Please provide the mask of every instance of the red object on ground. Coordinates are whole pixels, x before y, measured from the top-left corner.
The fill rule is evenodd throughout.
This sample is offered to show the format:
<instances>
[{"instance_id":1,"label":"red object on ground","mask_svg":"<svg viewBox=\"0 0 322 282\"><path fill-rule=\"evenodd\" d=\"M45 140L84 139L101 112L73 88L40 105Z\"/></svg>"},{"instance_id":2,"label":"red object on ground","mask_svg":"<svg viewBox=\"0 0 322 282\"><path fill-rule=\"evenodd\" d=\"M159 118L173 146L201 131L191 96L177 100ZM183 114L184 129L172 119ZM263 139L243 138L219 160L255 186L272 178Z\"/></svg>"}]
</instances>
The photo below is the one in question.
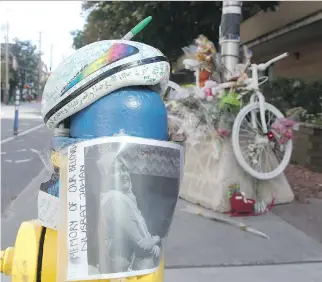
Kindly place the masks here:
<instances>
[{"instance_id":1,"label":"red object on ground","mask_svg":"<svg viewBox=\"0 0 322 282\"><path fill-rule=\"evenodd\" d=\"M233 216L242 215L240 214L247 215L253 215L253 210L255 202L255 200L244 198L244 197L239 191L238 193L234 193L230 199L231 207L231 215ZM246 200L246 204L245 202Z\"/></svg>"}]
</instances>

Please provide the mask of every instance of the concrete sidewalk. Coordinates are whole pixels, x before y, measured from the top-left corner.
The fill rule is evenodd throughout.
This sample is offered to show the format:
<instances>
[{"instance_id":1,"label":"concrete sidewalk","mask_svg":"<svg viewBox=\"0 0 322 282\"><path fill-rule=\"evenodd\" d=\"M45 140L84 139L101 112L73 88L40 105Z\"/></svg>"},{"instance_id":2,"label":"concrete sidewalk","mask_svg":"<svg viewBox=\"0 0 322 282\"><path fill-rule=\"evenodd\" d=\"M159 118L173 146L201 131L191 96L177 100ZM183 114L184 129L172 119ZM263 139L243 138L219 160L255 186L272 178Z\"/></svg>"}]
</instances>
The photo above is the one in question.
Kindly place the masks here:
<instances>
[{"instance_id":1,"label":"concrete sidewalk","mask_svg":"<svg viewBox=\"0 0 322 282\"><path fill-rule=\"evenodd\" d=\"M24 119L42 119L40 110L41 108L41 103L39 102L33 101L29 103L25 102L21 103L19 107L19 118ZM1 119L14 119L15 110L15 106L13 105L6 105L2 103L1 104Z\"/></svg>"},{"instance_id":2,"label":"concrete sidewalk","mask_svg":"<svg viewBox=\"0 0 322 282\"><path fill-rule=\"evenodd\" d=\"M183 211L186 207L192 205L184 201L179 200L171 230L167 241L166 254L166 282L213 281L259 281L264 282L268 281L295 282L321 281L322 275L322 244L308 236L302 231L297 229L277 216L271 213L262 216L243 218L236 218L236 220L241 221L267 234L272 239L266 240L240 230L235 227L221 223L214 222ZM1 248L5 248L13 245L17 231L22 221L35 218L37 213L36 205L39 181L43 180L47 175L45 171L35 178L21 194L10 204L10 211L1 220L2 229ZM3 281L9 281L3 277Z\"/></svg>"},{"instance_id":3,"label":"concrete sidewalk","mask_svg":"<svg viewBox=\"0 0 322 282\"><path fill-rule=\"evenodd\" d=\"M205 268L176 269L170 270L166 270L165 275L165 282L197 282L201 281L238 282L313 282L321 282L322 276L322 263L311 263L307 264L283 264L277 265L255 266L229 267Z\"/></svg>"},{"instance_id":4,"label":"concrete sidewalk","mask_svg":"<svg viewBox=\"0 0 322 282\"><path fill-rule=\"evenodd\" d=\"M186 268L207 267L234 265L260 265L284 263L292 263L313 262L322 261L322 244L313 239L272 213L260 216L241 218L234 218L238 221L242 221L247 225L253 227L269 236L271 240L266 240L227 224L214 222L186 212L183 209L192 204L183 201L179 201L170 233L167 244L167 267L178 268L182 267Z\"/></svg>"}]
</instances>

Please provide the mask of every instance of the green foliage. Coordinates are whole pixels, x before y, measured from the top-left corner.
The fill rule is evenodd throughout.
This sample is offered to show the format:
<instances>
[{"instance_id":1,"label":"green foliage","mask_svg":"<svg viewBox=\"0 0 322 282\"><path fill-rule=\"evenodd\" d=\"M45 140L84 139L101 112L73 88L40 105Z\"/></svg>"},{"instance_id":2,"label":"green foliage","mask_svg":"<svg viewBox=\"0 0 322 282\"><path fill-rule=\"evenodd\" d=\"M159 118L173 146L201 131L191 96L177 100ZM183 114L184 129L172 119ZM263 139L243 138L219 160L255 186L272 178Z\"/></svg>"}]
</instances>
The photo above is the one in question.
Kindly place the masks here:
<instances>
[{"instance_id":1,"label":"green foliage","mask_svg":"<svg viewBox=\"0 0 322 282\"><path fill-rule=\"evenodd\" d=\"M14 39L14 43L11 48L11 52L13 53L16 58L18 65L18 70L10 70L11 74L10 84L12 88L18 87L21 93L25 83L33 83L36 87L38 84L38 73L39 55L36 51L36 46L30 41L22 41L18 39Z\"/></svg>"},{"instance_id":2,"label":"green foliage","mask_svg":"<svg viewBox=\"0 0 322 282\"><path fill-rule=\"evenodd\" d=\"M239 111L240 107L239 93L229 92L227 90L221 98L219 104L220 109L225 110L230 110L233 114L237 115Z\"/></svg>"},{"instance_id":3,"label":"green foliage","mask_svg":"<svg viewBox=\"0 0 322 282\"><path fill-rule=\"evenodd\" d=\"M322 124L322 81L307 82L297 79L278 78L278 79L272 81L265 84L262 89L266 100L274 105L279 109L285 114L287 115L290 110L296 108L302 109L301 110L299 115L300 121L312 123L317 123Z\"/></svg>"},{"instance_id":4,"label":"green foliage","mask_svg":"<svg viewBox=\"0 0 322 282\"><path fill-rule=\"evenodd\" d=\"M87 14L87 20L83 30L73 31L74 40L73 46L77 49L85 45L96 41L110 39L116 39L120 38L124 35L140 21L149 15L153 17L152 23L145 28L142 32L135 37L135 40L154 46L159 49L172 61L182 54L182 47L188 45L200 34L204 34L214 42L218 42L218 31L221 19L222 1L163 1L157 2L133 1L129 2L125 1L108 1L104 2L84 2L83 9ZM256 1L243 3L243 18L247 18L261 10L273 9L278 5L278 1L268 1L264 2Z\"/></svg>"}]
</instances>

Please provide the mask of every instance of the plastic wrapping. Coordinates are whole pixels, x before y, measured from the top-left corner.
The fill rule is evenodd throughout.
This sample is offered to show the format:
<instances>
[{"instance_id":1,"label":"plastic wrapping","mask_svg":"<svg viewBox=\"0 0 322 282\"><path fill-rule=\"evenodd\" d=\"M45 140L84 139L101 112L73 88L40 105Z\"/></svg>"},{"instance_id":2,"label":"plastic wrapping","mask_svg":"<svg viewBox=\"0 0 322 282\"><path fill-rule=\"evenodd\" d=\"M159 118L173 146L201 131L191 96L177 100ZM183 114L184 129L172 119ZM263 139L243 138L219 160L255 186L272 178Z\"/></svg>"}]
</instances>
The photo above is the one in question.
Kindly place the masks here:
<instances>
[{"instance_id":1,"label":"plastic wrapping","mask_svg":"<svg viewBox=\"0 0 322 282\"><path fill-rule=\"evenodd\" d=\"M40 151L34 149L33 152L37 154L39 159L38 160L34 159L33 162L39 164L40 160L43 164L43 168L39 172L17 196L8 206L2 215L1 221L2 225L1 237L1 243L2 249L9 247L13 247L15 244L16 236L21 224L26 221L37 221L42 225L48 227L55 226L57 223L57 213L59 203L50 200L50 197L54 197L48 193L48 189L51 193L54 182L54 180L57 175L51 161L51 147L48 147ZM23 177L20 175L16 175L16 177Z\"/></svg>"},{"instance_id":2,"label":"plastic wrapping","mask_svg":"<svg viewBox=\"0 0 322 282\"><path fill-rule=\"evenodd\" d=\"M39 187L38 200L38 218L37 220L42 226L56 230L57 230L58 218L60 204L59 201L60 192L59 187L60 163L60 154L64 148L73 143L81 141L80 140L67 137L54 137L52 140L51 149L42 154L42 159L48 171L50 171L51 175L42 181Z\"/></svg>"},{"instance_id":3,"label":"plastic wrapping","mask_svg":"<svg viewBox=\"0 0 322 282\"><path fill-rule=\"evenodd\" d=\"M99 138L74 144L61 152L65 164L61 167L60 188L61 201L59 225L58 268L58 281L71 281L119 278L148 274L154 272L159 266L162 258L164 241L167 236L172 220L179 192L179 186L183 176L183 147L176 143L124 136Z\"/></svg>"},{"instance_id":4,"label":"plastic wrapping","mask_svg":"<svg viewBox=\"0 0 322 282\"><path fill-rule=\"evenodd\" d=\"M231 113L220 107L219 95L215 95L215 98L211 100L201 98L194 94L194 95L182 100L168 101L166 104L168 112L169 128L170 135L171 134L177 133L185 135L185 145L187 153L195 152L197 158L201 157L201 151L204 146L208 147L209 153L207 158L209 161L202 163L195 159L195 163L186 163L186 167L200 167L200 171L207 171L211 172L214 168L209 166L209 162L219 162L222 154L224 139L228 137L231 131L232 126ZM190 171L189 174L202 181L199 175L193 175L198 172L195 172Z\"/></svg>"},{"instance_id":5,"label":"plastic wrapping","mask_svg":"<svg viewBox=\"0 0 322 282\"><path fill-rule=\"evenodd\" d=\"M199 90L195 89L189 97L182 99L167 101L166 105L168 110L169 128L170 132L177 132L184 133L187 138L186 142L193 144L211 136L219 140L223 135L227 137L230 133L232 128L235 116L238 112L239 106L235 103L240 102L234 98L236 96L221 94L214 92L211 93L211 99L207 96L198 95Z\"/></svg>"},{"instance_id":6,"label":"plastic wrapping","mask_svg":"<svg viewBox=\"0 0 322 282\"><path fill-rule=\"evenodd\" d=\"M179 85L174 82L170 81L169 80L168 88L164 96L164 99L171 100L179 100L184 99L190 96L190 94L189 89L180 87Z\"/></svg>"}]
</instances>

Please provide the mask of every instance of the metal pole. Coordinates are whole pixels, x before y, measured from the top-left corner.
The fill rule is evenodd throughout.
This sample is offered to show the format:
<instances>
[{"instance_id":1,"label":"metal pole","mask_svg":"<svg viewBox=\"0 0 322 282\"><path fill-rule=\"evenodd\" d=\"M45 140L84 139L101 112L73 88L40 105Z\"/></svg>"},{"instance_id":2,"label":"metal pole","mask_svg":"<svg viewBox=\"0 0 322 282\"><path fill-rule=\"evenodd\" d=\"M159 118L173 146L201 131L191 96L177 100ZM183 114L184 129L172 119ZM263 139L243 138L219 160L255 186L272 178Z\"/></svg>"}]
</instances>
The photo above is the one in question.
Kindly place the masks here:
<instances>
[{"instance_id":1,"label":"metal pole","mask_svg":"<svg viewBox=\"0 0 322 282\"><path fill-rule=\"evenodd\" d=\"M15 108L14 125L14 136L17 136L18 134L19 118L19 113L20 97L20 93L19 89L16 89L15 102Z\"/></svg>"},{"instance_id":2,"label":"metal pole","mask_svg":"<svg viewBox=\"0 0 322 282\"><path fill-rule=\"evenodd\" d=\"M5 48L5 83L4 96L4 100L5 104L8 104L9 102L9 22L7 21L6 33Z\"/></svg>"},{"instance_id":3,"label":"metal pole","mask_svg":"<svg viewBox=\"0 0 322 282\"><path fill-rule=\"evenodd\" d=\"M40 98L41 94L41 88L40 84L41 80L42 64L41 57L42 39L42 32L39 32L39 64L38 81L38 98Z\"/></svg>"},{"instance_id":4,"label":"metal pole","mask_svg":"<svg viewBox=\"0 0 322 282\"><path fill-rule=\"evenodd\" d=\"M239 62L239 56L240 34L241 12L242 2L233 0L223 0L222 16L220 30L220 37L219 41L220 45L221 60L223 65L225 66L224 77L227 82L232 76L236 66Z\"/></svg>"},{"instance_id":5,"label":"metal pole","mask_svg":"<svg viewBox=\"0 0 322 282\"><path fill-rule=\"evenodd\" d=\"M4 101L4 98L2 94L3 94L2 91L3 91L2 86L2 45L0 42L0 88L1 102Z\"/></svg>"},{"instance_id":6,"label":"metal pole","mask_svg":"<svg viewBox=\"0 0 322 282\"><path fill-rule=\"evenodd\" d=\"M51 44L50 55L50 71L49 71L51 74L52 70L53 56L53 44Z\"/></svg>"}]
</instances>

